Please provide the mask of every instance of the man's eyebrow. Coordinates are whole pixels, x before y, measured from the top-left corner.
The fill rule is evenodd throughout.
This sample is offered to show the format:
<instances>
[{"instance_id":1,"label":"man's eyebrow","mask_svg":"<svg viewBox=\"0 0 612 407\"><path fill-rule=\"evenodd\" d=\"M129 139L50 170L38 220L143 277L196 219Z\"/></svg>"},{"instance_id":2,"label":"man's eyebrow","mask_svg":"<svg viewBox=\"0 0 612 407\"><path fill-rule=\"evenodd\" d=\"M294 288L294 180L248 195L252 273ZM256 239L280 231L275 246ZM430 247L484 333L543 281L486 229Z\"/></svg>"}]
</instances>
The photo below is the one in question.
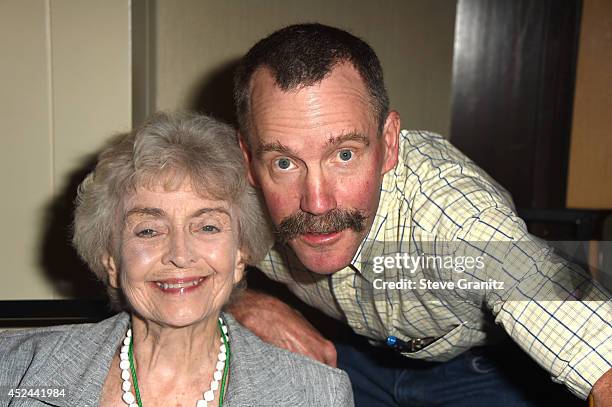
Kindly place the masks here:
<instances>
[{"instance_id":1,"label":"man's eyebrow","mask_svg":"<svg viewBox=\"0 0 612 407\"><path fill-rule=\"evenodd\" d=\"M288 155L294 155L293 151L288 147L277 141L270 143L259 143L256 150L256 156L261 157L264 153L271 152L277 152Z\"/></svg>"},{"instance_id":2,"label":"man's eyebrow","mask_svg":"<svg viewBox=\"0 0 612 407\"><path fill-rule=\"evenodd\" d=\"M351 132L349 133L342 134L338 136L331 136L327 141L327 145L337 145L347 141L354 141L359 142L365 145L366 147L369 146L370 142L368 137L362 134L355 132Z\"/></svg>"},{"instance_id":3,"label":"man's eyebrow","mask_svg":"<svg viewBox=\"0 0 612 407\"><path fill-rule=\"evenodd\" d=\"M270 143L260 143L257 147L255 152L257 157L260 158L264 154L268 152L276 152L290 156L295 156L295 153L288 147L277 141ZM347 141L356 141L362 143L367 147L371 143L368 137L362 134L355 132L349 132L351 133L342 134L338 136L330 136L327 141L326 145L337 145Z\"/></svg>"}]
</instances>

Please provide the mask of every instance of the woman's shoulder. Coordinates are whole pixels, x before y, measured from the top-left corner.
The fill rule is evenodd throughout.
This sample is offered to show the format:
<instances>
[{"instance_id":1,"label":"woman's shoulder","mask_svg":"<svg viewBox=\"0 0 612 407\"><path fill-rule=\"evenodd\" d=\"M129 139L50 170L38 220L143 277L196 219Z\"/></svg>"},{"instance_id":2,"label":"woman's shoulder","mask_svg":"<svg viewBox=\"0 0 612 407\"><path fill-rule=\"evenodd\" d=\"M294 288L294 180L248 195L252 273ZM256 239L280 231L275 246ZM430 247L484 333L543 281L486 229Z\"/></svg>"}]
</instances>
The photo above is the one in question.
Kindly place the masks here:
<instances>
[{"instance_id":1,"label":"woman's shoulder","mask_svg":"<svg viewBox=\"0 0 612 407\"><path fill-rule=\"evenodd\" d=\"M329 366L302 355L266 343L237 322L231 315L222 314L228 326L231 347L234 361L231 366L237 366L239 370L240 380L246 375L251 375L248 379L251 383L258 381L260 385L274 384L279 391L287 399L289 391L308 402L304 405L322 405L353 406L352 390L348 376L344 371Z\"/></svg>"},{"instance_id":2,"label":"woman's shoulder","mask_svg":"<svg viewBox=\"0 0 612 407\"><path fill-rule=\"evenodd\" d=\"M22 329L0 332L0 383L5 384L28 382L30 380L44 380L46 376L56 375L70 365L74 374L81 375L79 367L88 368L87 364L97 357L106 358L106 353L110 352L110 343L117 332L124 331L130 316L122 313L97 323L52 326L32 329ZM82 362L83 366L76 366ZM70 382L66 376L66 383ZM120 340L120 336L114 339Z\"/></svg>"},{"instance_id":3,"label":"woman's shoulder","mask_svg":"<svg viewBox=\"0 0 612 407\"><path fill-rule=\"evenodd\" d=\"M342 376L346 375L342 370L326 365L307 357L267 343L263 341L252 332L243 326L230 315L224 313L223 318L228 326L229 331L231 335L230 344L232 348L239 347L242 352L246 347L250 351L249 356L255 357L257 354L261 358L274 359L279 368L284 367L284 368L311 371L318 374L322 373L334 376Z\"/></svg>"},{"instance_id":4,"label":"woman's shoulder","mask_svg":"<svg viewBox=\"0 0 612 407\"><path fill-rule=\"evenodd\" d=\"M114 329L118 326L127 326L129 317L126 313L121 313L97 323L72 324L51 326L38 328L30 328L0 331L0 354L4 354L5 352L30 350L39 352L47 348L54 348L58 343L62 343L68 340L88 339L92 337L98 337L102 334Z\"/></svg>"}]
</instances>

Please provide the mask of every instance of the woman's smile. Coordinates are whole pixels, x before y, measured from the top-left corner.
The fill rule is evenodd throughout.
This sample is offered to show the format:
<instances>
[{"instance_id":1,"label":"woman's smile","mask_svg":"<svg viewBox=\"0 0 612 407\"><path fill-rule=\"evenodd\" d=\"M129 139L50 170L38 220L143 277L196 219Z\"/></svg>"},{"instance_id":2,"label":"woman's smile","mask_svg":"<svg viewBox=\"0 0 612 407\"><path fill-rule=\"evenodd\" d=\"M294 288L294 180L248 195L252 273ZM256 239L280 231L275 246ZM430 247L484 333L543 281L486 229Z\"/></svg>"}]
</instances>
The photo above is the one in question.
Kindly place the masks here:
<instances>
[{"instance_id":1,"label":"woman's smile","mask_svg":"<svg viewBox=\"0 0 612 407\"><path fill-rule=\"evenodd\" d=\"M193 291L202 285L204 281L208 276L204 277L182 278L177 278L161 280L152 282L164 293L179 294L185 294Z\"/></svg>"}]
</instances>

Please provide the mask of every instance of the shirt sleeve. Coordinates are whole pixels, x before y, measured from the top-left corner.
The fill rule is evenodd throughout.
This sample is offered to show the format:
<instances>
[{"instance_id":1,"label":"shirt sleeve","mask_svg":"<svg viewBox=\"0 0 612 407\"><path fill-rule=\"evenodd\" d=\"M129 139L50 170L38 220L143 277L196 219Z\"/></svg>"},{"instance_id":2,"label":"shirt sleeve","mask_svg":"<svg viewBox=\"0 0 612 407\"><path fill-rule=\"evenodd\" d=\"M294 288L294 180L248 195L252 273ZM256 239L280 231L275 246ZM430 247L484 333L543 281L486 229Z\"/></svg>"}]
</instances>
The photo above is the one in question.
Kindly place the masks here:
<instances>
[{"instance_id":1,"label":"shirt sleeve","mask_svg":"<svg viewBox=\"0 0 612 407\"><path fill-rule=\"evenodd\" d=\"M262 261L256 265L266 276L274 281L284 284L294 295L304 302L318 309L330 317L341 320L344 319L342 312L338 307L333 295L328 276L314 273L306 269L289 249L286 250L278 246L274 246Z\"/></svg>"},{"instance_id":2,"label":"shirt sleeve","mask_svg":"<svg viewBox=\"0 0 612 407\"><path fill-rule=\"evenodd\" d=\"M505 289L486 291L484 300L495 316L496 322L502 326L518 345L542 366L550 372L554 381L563 383L575 394L585 400L598 379L612 367L612 306L609 293L582 269L558 256L547 243L529 234L523 221L507 207L497 206L479 212L468 219L459 230L455 238L477 254L483 255L486 265L486 272L478 278L503 282Z\"/></svg>"}]
</instances>

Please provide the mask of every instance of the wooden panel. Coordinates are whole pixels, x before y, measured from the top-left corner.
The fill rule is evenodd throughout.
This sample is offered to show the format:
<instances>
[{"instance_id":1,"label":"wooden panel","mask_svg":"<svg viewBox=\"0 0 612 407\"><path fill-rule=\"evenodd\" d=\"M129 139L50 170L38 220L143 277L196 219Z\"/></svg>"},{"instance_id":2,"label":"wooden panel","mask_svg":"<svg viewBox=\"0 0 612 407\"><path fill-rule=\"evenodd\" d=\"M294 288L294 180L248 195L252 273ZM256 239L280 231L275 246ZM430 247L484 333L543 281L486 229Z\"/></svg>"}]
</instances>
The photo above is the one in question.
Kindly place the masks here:
<instances>
[{"instance_id":1,"label":"wooden panel","mask_svg":"<svg viewBox=\"0 0 612 407\"><path fill-rule=\"evenodd\" d=\"M510 191L518 207L561 208L565 203L565 187L573 92L574 72L580 4L579 0L512 0L459 0L455 40L451 141L481 166Z\"/></svg>"},{"instance_id":2,"label":"wooden panel","mask_svg":"<svg viewBox=\"0 0 612 407\"><path fill-rule=\"evenodd\" d=\"M567 193L567 206L574 208L612 209L612 3L608 0L584 0L580 37L573 120Z\"/></svg>"}]
</instances>

